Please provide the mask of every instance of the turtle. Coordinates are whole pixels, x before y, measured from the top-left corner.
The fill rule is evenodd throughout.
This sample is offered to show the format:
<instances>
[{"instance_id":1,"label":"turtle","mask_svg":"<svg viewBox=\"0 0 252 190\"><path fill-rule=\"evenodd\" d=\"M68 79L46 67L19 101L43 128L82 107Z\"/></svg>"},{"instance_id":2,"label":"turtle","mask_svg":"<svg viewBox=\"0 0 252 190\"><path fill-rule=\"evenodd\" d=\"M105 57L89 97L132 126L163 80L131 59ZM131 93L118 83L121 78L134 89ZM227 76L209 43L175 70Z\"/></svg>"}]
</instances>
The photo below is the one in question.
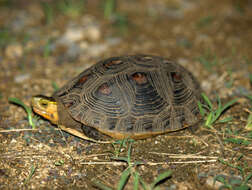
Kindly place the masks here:
<instances>
[{"instance_id":1,"label":"turtle","mask_svg":"<svg viewBox=\"0 0 252 190\"><path fill-rule=\"evenodd\" d=\"M67 83L50 97L39 95L32 97L32 105L34 112L42 116L47 119L52 123L58 125L62 130L84 139L93 140L94 138L90 138L85 130L94 130L100 133L115 139L123 139L127 138L136 139L143 139L193 126L201 120L201 116L199 111L198 102L202 102L201 94L202 92L200 85L192 73L182 66L166 58L158 56L138 54L139 55L128 55L108 58L100 61L82 72Z\"/></svg>"}]
</instances>

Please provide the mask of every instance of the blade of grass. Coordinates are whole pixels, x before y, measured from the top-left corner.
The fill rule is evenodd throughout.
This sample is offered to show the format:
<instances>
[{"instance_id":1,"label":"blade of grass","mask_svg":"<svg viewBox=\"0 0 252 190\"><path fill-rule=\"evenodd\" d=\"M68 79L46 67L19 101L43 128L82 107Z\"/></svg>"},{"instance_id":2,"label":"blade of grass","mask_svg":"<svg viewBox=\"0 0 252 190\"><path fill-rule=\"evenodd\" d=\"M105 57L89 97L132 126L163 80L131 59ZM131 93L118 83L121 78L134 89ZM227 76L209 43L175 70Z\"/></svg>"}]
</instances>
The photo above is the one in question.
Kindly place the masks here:
<instances>
[{"instance_id":1,"label":"blade of grass","mask_svg":"<svg viewBox=\"0 0 252 190\"><path fill-rule=\"evenodd\" d=\"M234 118L231 116L229 117L227 117L223 119L218 121L218 123L225 123L230 121Z\"/></svg>"},{"instance_id":2,"label":"blade of grass","mask_svg":"<svg viewBox=\"0 0 252 190\"><path fill-rule=\"evenodd\" d=\"M252 131L252 113L250 113L247 120L247 125L246 123L245 129L248 130Z\"/></svg>"},{"instance_id":3,"label":"blade of grass","mask_svg":"<svg viewBox=\"0 0 252 190\"><path fill-rule=\"evenodd\" d=\"M201 102L199 101L198 100L198 105L200 113L202 117L205 115L205 110L204 110Z\"/></svg>"},{"instance_id":4,"label":"blade of grass","mask_svg":"<svg viewBox=\"0 0 252 190\"><path fill-rule=\"evenodd\" d=\"M213 112L210 112L208 116L207 115L207 119L205 123L205 124L207 127L211 127L211 126L213 122L212 123L213 119L212 121L213 116Z\"/></svg>"},{"instance_id":5,"label":"blade of grass","mask_svg":"<svg viewBox=\"0 0 252 190\"><path fill-rule=\"evenodd\" d=\"M172 175L172 171L170 170L167 171L163 173L158 176L157 177L151 185L151 189L153 189L157 184L166 179Z\"/></svg>"},{"instance_id":6,"label":"blade of grass","mask_svg":"<svg viewBox=\"0 0 252 190\"><path fill-rule=\"evenodd\" d=\"M245 184L249 183L248 182L252 177L252 172L250 173L249 174L246 178L245 177L244 184Z\"/></svg>"},{"instance_id":7,"label":"blade of grass","mask_svg":"<svg viewBox=\"0 0 252 190\"><path fill-rule=\"evenodd\" d=\"M206 93L203 93L201 94L204 100L208 105L210 109L211 112L213 109L213 105L209 99L205 94Z\"/></svg>"},{"instance_id":8,"label":"blade of grass","mask_svg":"<svg viewBox=\"0 0 252 190\"><path fill-rule=\"evenodd\" d=\"M142 178L140 178L140 182L144 190L149 190L150 189L147 183L142 180Z\"/></svg>"},{"instance_id":9,"label":"blade of grass","mask_svg":"<svg viewBox=\"0 0 252 190\"><path fill-rule=\"evenodd\" d=\"M127 181L130 176L131 172L131 167L128 167L128 168L124 170L120 178L119 183L117 189L118 190L123 190L124 186L125 186Z\"/></svg>"},{"instance_id":10,"label":"blade of grass","mask_svg":"<svg viewBox=\"0 0 252 190\"><path fill-rule=\"evenodd\" d=\"M138 172L134 172L133 175L134 180L133 181L133 190L138 190L139 188L139 173Z\"/></svg>"},{"instance_id":11,"label":"blade of grass","mask_svg":"<svg viewBox=\"0 0 252 190\"><path fill-rule=\"evenodd\" d=\"M35 173L35 172L37 168L37 166L32 165L29 175L25 181L24 184L27 184Z\"/></svg>"},{"instance_id":12,"label":"blade of grass","mask_svg":"<svg viewBox=\"0 0 252 190\"><path fill-rule=\"evenodd\" d=\"M7 100L11 103L16 104L22 107L26 112L28 116L28 121L29 123L32 127L34 130L36 127L34 121L33 123L32 114L32 109L26 105L20 100L17 98L13 98L11 97Z\"/></svg>"},{"instance_id":13,"label":"blade of grass","mask_svg":"<svg viewBox=\"0 0 252 190\"><path fill-rule=\"evenodd\" d=\"M98 188L98 189L105 190L113 190L113 189L98 181L93 181L94 186Z\"/></svg>"},{"instance_id":14,"label":"blade of grass","mask_svg":"<svg viewBox=\"0 0 252 190\"><path fill-rule=\"evenodd\" d=\"M52 82L52 86L54 90L55 91L59 90L59 86L55 83L57 82Z\"/></svg>"},{"instance_id":15,"label":"blade of grass","mask_svg":"<svg viewBox=\"0 0 252 190\"><path fill-rule=\"evenodd\" d=\"M238 99L233 99L235 100L232 100L227 103L222 107L219 107L221 108L217 110L216 116L216 120L219 118L223 111L224 111L235 103L236 103Z\"/></svg>"}]
</instances>

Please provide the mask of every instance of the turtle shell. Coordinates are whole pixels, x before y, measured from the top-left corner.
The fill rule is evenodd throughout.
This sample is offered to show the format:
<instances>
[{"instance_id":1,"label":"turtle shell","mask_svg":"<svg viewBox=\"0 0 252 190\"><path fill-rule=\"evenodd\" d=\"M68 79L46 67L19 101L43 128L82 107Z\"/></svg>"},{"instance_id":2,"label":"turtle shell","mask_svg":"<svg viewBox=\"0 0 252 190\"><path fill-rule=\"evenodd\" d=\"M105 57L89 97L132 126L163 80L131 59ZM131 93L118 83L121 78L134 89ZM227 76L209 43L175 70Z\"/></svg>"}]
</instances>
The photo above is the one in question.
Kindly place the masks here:
<instances>
[{"instance_id":1,"label":"turtle shell","mask_svg":"<svg viewBox=\"0 0 252 190\"><path fill-rule=\"evenodd\" d=\"M128 56L114 57L103 60L92 66L70 81L53 95L56 101L60 101L73 119L87 126L93 127L103 133L118 139L127 138L133 138L138 139L173 131L179 130L194 124L200 119L200 116L197 102L201 100L201 90L199 84L190 72L180 65L161 57L146 55L132 55Z\"/></svg>"}]
</instances>

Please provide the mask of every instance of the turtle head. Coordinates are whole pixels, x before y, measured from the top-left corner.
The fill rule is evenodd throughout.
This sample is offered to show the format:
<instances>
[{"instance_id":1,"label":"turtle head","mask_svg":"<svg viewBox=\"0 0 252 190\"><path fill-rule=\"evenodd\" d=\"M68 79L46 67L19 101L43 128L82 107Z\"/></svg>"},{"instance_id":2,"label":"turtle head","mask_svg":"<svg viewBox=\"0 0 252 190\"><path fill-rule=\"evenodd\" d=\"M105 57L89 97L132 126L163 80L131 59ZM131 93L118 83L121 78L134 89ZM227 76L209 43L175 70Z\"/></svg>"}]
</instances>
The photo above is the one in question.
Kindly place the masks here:
<instances>
[{"instance_id":1,"label":"turtle head","mask_svg":"<svg viewBox=\"0 0 252 190\"><path fill-rule=\"evenodd\" d=\"M59 123L58 122L58 116L57 103L53 98L44 96L43 95L40 95L32 97L32 107L34 112L49 120L51 122L55 124Z\"/></svg>"}]
</instances>

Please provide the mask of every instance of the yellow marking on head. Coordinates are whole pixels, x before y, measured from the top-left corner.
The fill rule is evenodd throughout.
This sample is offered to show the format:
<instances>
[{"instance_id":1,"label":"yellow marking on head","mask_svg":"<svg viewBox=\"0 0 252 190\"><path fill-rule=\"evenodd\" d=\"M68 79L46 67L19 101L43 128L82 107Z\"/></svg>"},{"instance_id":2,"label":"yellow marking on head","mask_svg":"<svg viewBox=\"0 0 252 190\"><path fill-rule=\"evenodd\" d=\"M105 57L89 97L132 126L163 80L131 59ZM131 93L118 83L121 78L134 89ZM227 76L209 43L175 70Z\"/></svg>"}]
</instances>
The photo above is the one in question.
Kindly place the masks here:
<instances>
[{"instance_id":1,"label":"yellow marking on head","mask_svg":"<svg viewBox=\"0 0 252 190\"><path fill-rule=\"evenodd\" d=\"M58 123L58 119L57 102L56 102L50 98L49 98L42 96L36 96L32 98L32 107L35 113L36 113L49 120L53 123L56 124Z\"/></svg>"}]
</instances>

